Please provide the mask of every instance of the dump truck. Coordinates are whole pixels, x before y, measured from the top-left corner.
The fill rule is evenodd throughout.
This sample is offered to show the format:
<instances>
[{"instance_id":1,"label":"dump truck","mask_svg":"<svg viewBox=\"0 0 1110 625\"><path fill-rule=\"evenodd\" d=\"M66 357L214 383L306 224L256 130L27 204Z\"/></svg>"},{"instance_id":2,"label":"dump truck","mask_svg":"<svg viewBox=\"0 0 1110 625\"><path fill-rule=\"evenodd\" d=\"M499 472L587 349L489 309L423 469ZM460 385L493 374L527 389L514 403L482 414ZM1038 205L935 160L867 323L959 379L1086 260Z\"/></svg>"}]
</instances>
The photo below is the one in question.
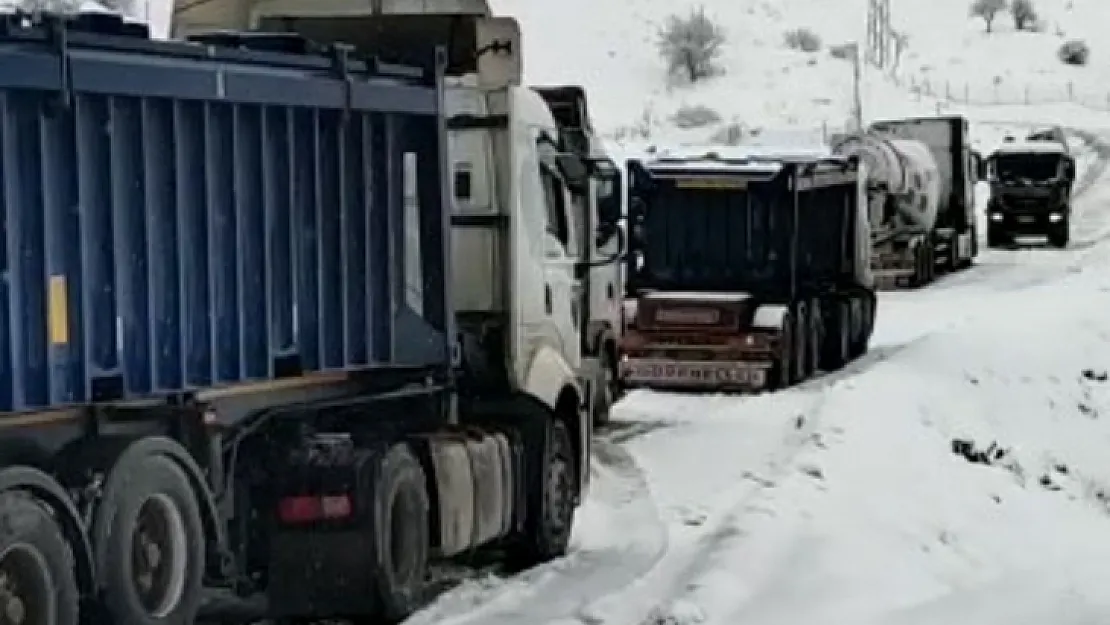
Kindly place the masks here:
<instances>
[{"instance_id":1,"label":"dump truck","mask_svg":"<svg viewBox=\"0 0 1110 625\"><path fill-rule=\"evenodd\" d=\"M866 165L874 242L873 268L877 282L882 288L919 287L930 283L939 275L969 267L978 253L977 230L974 207L974 187L980 167L980 155L970 147L968 121L962 115L879 121L872 123L864 132L840 136L832 145L834 153L859 156Z\"/></svg>"},{"instance_id":2,"label":"dump truck","mask_svg":"<svg viewBox=\"0 0 1110 625\"><path fill-rule=\"evenodd\" d=\"M1016 236L1044 236L1051 246L1062 248L1067 246L1070 238L1071 197L1076 175L1076 167L1066 142L1050 136L1043 139L1034 134L1032 139L1004 142L986 159L986 175L991 191L987 207L987 245L994 249L1013 245Z\"/></svg>"},{"instance_id":3,"label":"dump truck","mask_svg":"<svg viewBox=\"0 0 1110 625\"><path fill-rule=\"evenodd\" d=\"M194 623L208 590L264 600L260 616L283 622L322 619L401 620L429 599L429 562L487 549L515 569L563 555L589 476L591 390L584 377L573 286L581 265L569 250L579 229L572 196L587 193L594 168L577 153L560 148L558 124L540 95L519 85L520 32L514 20L479 14L405 16L409 35L394 37L398 59L358 49L359 24L352 24L353 47L288 33L217 33L181 41L150 41L146 29L105 15L0 17L0 177L6 233L0 355L0 556L6 614L26 615L30 623ZM450 22L455 49L416 27Z\"/></svg>"},{"instance_id":4,"label":"dump truck","mask_svg":"<svg viewBox=\"0 0 1110 625\"><path fill-rule=\"evenodd\" d=\"M629 247L627 262L626 326L622 342L621 381L630 387L702 390L753 391L783 388L806 379L819 370L836 370L866 352L875 320L876 300L870 265L871 246L865 189L857 158L758 155L733 159L710 156L629 161Z\"/></svg>"},{"instance_id":5,"label":"dump truck","mask_svg":"<svg viewBox=\"0 0 1110 625\"><path fill-rule=\"evenodd\" d=\"M415 54L419 58L425 41L436 41L448 48L449 105L470 112L475 91L490 88L472 76L459 78L474 50L473 33L455 28L454 20L458 17L494 16L487 0L401 0L385 3L345 0L323 3L313 0L231 0L215 2L177 1L172 30L179 36L208 31L253 29L274 32L297 32L315 41L354 44L362 50L384 54L402 61ZM590 380L595 422L605 423L620 387L615 383L617 334L619 330L619 300L622 289L617 259L624 250L619 228L603 225L619 221L621 175L593 129L584 89L576 85L527 86L544 100L539 105L555 117L559 132L553 138L560 148L588 159L594 171L587 191L573 194L574 208L578 211L566 249L578 272L574 279L576 326L584 353L583 374ZM471 175L469 159L451 157L457 203L487 202L490 182ZM489 150L489 131L481 128L448 128L452 148ZM515 85L523 89L520 64L506 70ZM519 44L519 39L502 37L494 42L495 52L505 45ZM463 197L473 191L475 198Z\"/></svg>"}]
</instances>

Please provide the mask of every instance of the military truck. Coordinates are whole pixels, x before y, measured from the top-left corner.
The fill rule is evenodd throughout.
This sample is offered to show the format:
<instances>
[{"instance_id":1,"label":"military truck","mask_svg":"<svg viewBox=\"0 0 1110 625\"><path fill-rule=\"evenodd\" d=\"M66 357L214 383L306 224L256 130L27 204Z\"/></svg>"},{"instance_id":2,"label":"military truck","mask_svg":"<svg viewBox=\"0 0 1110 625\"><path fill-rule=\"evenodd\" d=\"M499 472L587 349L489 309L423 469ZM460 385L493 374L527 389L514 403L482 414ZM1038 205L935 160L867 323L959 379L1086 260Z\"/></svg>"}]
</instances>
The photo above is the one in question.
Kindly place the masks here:
<instances>
[{"instance_id":1,"label":"military truck","mask_svg":"<svg viewBox=\"0 0 1110 625\"><path fill-rule=\"evenodd\" d=\"M870 265L871 246L865 189L856 158L761 155L732 159L711 154L697 157L629 161L629 239L626 328L622 342L621 382L631 387L751 391L783 388L811 377L817 370L836 370L866 351L875 320L876 300Z\"/></svg>"},{"instance_id":2,"label":"military truck","mask_svg":"<svg viewBox=\"0 0 1110 625\"><path fill-rule=\"evenodd\" d=\"M1076 166L1065 141L1038 138L1005 142L986 159L986 173L991 192L987 207L987 245L994 249L1013 245L1017 236L1044 236L1051 246L1062 248L1068 245L1070 237L1071 197L1076 175Z\"/></svg>"}]
</instances>

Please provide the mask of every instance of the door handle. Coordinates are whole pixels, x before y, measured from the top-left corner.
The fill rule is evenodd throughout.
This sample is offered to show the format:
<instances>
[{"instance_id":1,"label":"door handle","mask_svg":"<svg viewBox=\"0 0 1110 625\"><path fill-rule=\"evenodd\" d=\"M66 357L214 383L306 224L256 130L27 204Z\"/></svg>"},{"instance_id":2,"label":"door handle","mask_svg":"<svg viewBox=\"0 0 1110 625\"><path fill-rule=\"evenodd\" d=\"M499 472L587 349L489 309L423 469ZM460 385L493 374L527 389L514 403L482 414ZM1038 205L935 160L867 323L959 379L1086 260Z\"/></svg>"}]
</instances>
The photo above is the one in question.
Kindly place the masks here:
<instances>
[{"instance_id":1,"label":"door handle","mask_svg":"<svg viewBox=\"0 0 1110 625\"><path fill-rule=\"evenodd\" d=\"M545 304L545 311L548 316L553 315L553 295L552 290L550 284L545 284L544 290Z\"/></svg>"}]
</instances>

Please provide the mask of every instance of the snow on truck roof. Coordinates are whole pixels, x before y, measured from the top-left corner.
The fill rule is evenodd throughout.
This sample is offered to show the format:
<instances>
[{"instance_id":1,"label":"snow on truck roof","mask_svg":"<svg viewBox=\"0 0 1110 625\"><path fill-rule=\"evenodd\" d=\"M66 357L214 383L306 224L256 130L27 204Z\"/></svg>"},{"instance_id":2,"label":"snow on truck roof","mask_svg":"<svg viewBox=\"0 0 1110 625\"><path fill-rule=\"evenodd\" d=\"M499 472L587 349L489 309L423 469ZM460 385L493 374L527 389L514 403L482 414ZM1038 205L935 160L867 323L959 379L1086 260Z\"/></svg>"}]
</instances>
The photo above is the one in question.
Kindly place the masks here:
<instances>
[{"instance_id":1,"label":"snow on truck roof","mask_svg":"<svg viewBox=\"0 0 1110 625\"><path fill-rule=\"evenodd\" d=\"M785 163L800 162L810 162L818 160L835 161L845 161L845 157L831 154L827 148L821 147L806 148L795 146L777 148L765 146L745 146L695 153L675 154L666 150L654 159L645 160L645 164L651 169L658 171L712 171L729 172L772 173L779 172Z\"/></svg>"},{"instance_id":2,"label":"snow on truck roof","mask_svg":"<svg viewBox=\"0 0 1110 625\"><path fill-rule=\"evenodd\" d=\"M1002 144L993 151L992 155L1021 154L1054 154L1067 155L1068 151L1067 146L1055 141L1037 140L1018 140L1010 142L1009 141Z\"/></svg>"}]
</instances>

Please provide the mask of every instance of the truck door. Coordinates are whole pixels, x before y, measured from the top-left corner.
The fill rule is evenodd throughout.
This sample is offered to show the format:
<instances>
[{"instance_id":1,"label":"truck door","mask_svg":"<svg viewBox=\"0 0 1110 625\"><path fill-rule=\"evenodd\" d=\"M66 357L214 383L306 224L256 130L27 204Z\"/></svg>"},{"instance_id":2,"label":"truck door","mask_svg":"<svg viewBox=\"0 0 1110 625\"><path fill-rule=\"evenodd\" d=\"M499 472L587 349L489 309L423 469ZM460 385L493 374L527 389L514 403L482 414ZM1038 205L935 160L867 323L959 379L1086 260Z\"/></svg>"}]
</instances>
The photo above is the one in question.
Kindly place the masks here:
<instances>
[{"instance_id":1,"label":"truck door","mask_svg":"<svg viewBox=\"0 0 1110 625\"><path fill-rule=\"evenodd\" d=\"M544 306L549 320L558 337L563 352L572 366L580 365L579 332L583 315L581 291L583 285L574 274L578 261L578 253L572 216L573 205L567 187L559 173L549 163L541 162L540 173L547 219L544 241L544 273L545 279Z\"/></svg>"}]
</instances>

